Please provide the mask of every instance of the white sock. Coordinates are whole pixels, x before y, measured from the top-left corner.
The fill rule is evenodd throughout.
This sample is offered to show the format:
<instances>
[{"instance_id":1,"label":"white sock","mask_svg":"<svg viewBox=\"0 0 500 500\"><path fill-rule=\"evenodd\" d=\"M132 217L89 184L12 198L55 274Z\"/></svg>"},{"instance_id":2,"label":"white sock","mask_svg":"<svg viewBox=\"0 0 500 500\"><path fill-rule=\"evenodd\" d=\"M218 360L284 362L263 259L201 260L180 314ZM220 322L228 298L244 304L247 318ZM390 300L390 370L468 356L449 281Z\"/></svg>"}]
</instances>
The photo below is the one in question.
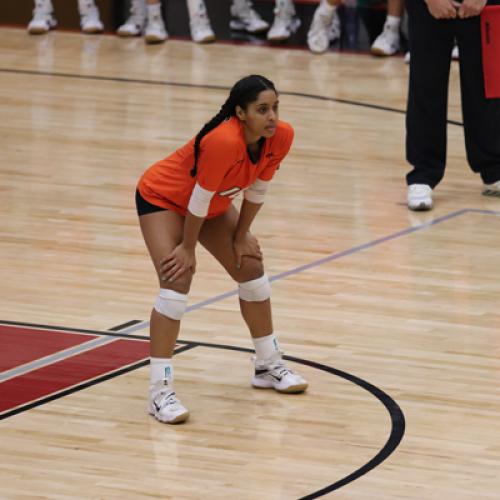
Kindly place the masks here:
<instances>
[{"instance_id":1,"label":"white sock","mask_svg":"<svg viewBox=\"0 0 500 500\"><path fill-rule=\"evenodd\" d=\"M336 6L332 5L329 4L326 0L322 0L322 1L319 7L317 8L321 8L325 13L332 14L333 12L336 8Z\"/></svg>"},{"instance_id":2,"label":"white sock","mask_svg":"<svg viewBox=\"0 0 500 500\"><path fill-rule=\"evenodd\" d=\"M279 352L279 346L276 335L274 333L267 336L262 337L258 338L251 338L254 344L257 360L258 361L265 361L269 359L274 355Z\"/></svg>"},{"instance_id":3,"label":"white sock","mask_svg":"<svg viewBox=\"0 0 500 500\"><path fill-rule=\"evenodd\" d=\"M162 358L150 357L150 385L154 385L156 383L160 381L167 380L172 383L174 376L173 366L171 358Z\"/></svg>"},{"instance_id":4,"label":"white sock","mask_svg":"<svg viewBox=\"0 0 500 500\"><path fill-rule=\"evenodd\" d=\"M78 5L80 14L82 15L88 11L89 10L95 7L95 5L94 0L78 0Z\"/></svg>"},{"instance_id":5,"label":"white sock","mask_svg":"<svg viewBox=\"0 0 500 500\"><path fill-rule=\"evenodd\" d=\"M205 13L206 11L206 7L204 1L205 0L187 0L187 4L189 15L190 18L199 13Z\"/></svg>"},{"instance_id":6,"label":"white sock","mask_svg":"<svg viewBox=\"0 0 500 500\"><path fill-rule=\"evenodd\" d=\"M401 17L389 15L386 17L385 26L390 26L391 28L398 29L401 23Z\"/></svg>"},{"instance_id":7,"label":"white sock","mask_svg":"<svg viewBox=\"0 0 500 500\"><path fill-rule=\"evenodd\" d=\"M157 16L161 16L161 4L159 1L157 4L147 5L147 9L148 17L151 18Z\"/></svg>"}]
</instances>

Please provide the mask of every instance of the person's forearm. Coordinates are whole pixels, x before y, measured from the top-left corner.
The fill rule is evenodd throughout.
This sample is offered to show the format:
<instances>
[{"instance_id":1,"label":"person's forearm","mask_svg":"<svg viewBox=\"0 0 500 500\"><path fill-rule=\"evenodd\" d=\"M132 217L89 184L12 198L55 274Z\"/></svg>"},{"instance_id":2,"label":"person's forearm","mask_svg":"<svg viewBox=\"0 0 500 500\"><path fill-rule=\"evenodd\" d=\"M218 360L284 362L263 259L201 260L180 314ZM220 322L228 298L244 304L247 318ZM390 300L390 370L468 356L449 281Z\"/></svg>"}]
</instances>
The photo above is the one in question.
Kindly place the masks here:
<instances>
[{"instance_id":1,"label":"person's forearm","mask_svg":"<svg viewBox=\"0 0 500 500\"><path fill-rule=\"evenodd\" d=\"M191 212L187 211L185 218L183 236L182 245L186 248L190 249L194 249L198 240L199 234L202 226L206 218L194 216Z\"/></svg>"},{"instance_id":2,"label":"person's forearm","mask_svg":"<svg viewBox=\"0 0 500 500\"><path fill-rule=\"evenodd\" d=\"M235 238L241 237L245 235L249 230L252 223L254 219L261 207L262 203L259 204L253 203L245 199L244 199L241 206L239 218L236 231Z\"/></svg>"}]
</instances>

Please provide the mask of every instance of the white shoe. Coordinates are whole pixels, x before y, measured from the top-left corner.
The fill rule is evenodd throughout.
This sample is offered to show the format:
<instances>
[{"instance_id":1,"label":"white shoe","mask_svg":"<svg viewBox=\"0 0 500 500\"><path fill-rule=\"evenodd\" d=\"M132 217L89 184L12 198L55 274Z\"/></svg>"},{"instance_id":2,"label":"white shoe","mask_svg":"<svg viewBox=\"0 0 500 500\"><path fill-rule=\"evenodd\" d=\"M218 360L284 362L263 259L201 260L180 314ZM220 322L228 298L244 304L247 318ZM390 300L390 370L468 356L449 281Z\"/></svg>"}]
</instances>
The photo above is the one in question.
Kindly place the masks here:
<instances>
[{"instance_id":1,"label":"white shoe","mask_svg":"<svg viewBox=\"0 0 500 500\"><path fill-rule=\"evenodd\" d=\"M340 38L340 20L336 11L336 9L331 9L327 4L321 4L315 11L307 37L308 48L314 53L323 53L328 49L331 41Z\"/></svg>"},{"instance_id":2,"label":"white shoe","mask_svg":"<svg viewBox=\"0 0 500 500\"><path fill-rule=\"evenodd\" d=\"M412 184L408 186L407 201L409 209L417 211L426 210L430 210L433 205L432 195L432 191L431 187L425 184Z\"/></svg>"},{"instance_id":3,"label":"white shoe","mask_svg":"<svg viewBox=\"0 0 500 500\"><path fill-rule=\"evenodd\" d=\"M400 41L399 26L397 27L392 26L386 24L381 34L376 38L371 47L371 53L378 56L390 56L396 54L400 49Z\"/></svg>"},{"instance_id":4,"label":"white shoe","mask_svg":"<svg viewBox=\"0 0 500 500\"><path fill-rule=\"evenodd\" d=\"M144 36L146 43L151 44L159 43L163 42L168 39L168 34L165 27L163 19L160 12L148 15L145 29Z\"/></svg>"},{"instance_id":5,"label":"white shoe","mask_svg":"<svg viewBox=\"0 0 500 500\"><path fill-rule=\"evenodd\" d=\"M88 34L101 33L104 29L103 23L101 22L98 9L92 0L90 0L84 3L79 3L80 17L80 23L82 32Z\"/></svg>"},{"instance_id":6,"label":"white shoe","mask_svg":"<svg viewBox=\"0 0 500 500\"><path fill-rule=\"evenodd\" d=\"M264 20L261 17L253 8L249 0L241 0L238 2L233 0L230 10L231 14L230 28L234 30L243 30L249 33L259 33L269 30L269 24Z\"/></svg>"},{"instance_id":7,"label":"white shoe","mask_svg":"<svg viewBox=\"0 0 500 500\"><path fill-rule=\"evenodd\" d=\"M186 421L189 416L189 412L181 403L177 398L175 392L171 383L166 380L158 382L150 388L148 408L148 412L161 422L165 423L174 424L180 423Z\"/></svg>"},{"instance_id":8,"label":"white shoe","mask_svg":"<svg viewBox=\"0 0 500 500\"><path fill-rule=\"evenodd\" d=\"M305 391L308 387L308 383L305 379L288 368L281 357L281 353L277 353L277 355L270 359L265 361L255 361L255 373L251 382L253 387L258 388L271 388L283 393L297 393Z\"/></svg>"},{"instance_id":9,"label":"white shoe","mask_svg":"<svg viewBox=\"0 0 500 500\"><path fill-rule=\"evenodd\" d=\"M270 41L283 41L289 38L294 33L297 31L301 24L300 20L296 15L294 5L289 1L281 1L277 0L274 12L275 15L272 27L270 29L267 34L267 39Z\"/></svg>"},{"instance_id":10,"label":"white shoe","mask_svg":"<svg viewBox=\"0 0 500 500\"><path fill-rule=\"evenodd\" d=\"M130 15L126 21L118 28L117 32L118 36L125 37L139 36L143 33L146 23L146 18L147 14L145 0L132 0L130 11Z\"/></svg>"},{"instance_id":11,"label":"white shoe","mask_svg":"<svg viewBox=\"0 0 500 500\"><path fill-rule=\"evenodd\" d=\"M27 29L30 34L45 34L50 30L56 28L57 22L53 15L53 9L50 1L42 0L37 0L33 12L33 17L28 25Z\"/></svg>"},{"instance_id":12,"label":"white shoe","mask_svg":"<svg viewBox=\"0 0 500 500\"><path fill-rule=\"evenodd\" d=\"M404 57L404 60L405 64L409 64L410 62L410 60L411 56L409 51L407 51Z\"/></svg>"},{"instance_id":13,"label":"white shoe","mask_svg":"<svg viewBox=\"0 0 500 500\"><path fill-rule=\"evenodd\" d=\"M486 196L491 196L500 197L500 180L492 184L484 184L483 187L482 194Z\"/></svg>"},{"instance_id":14,"label":"white shoe","mask_svg":"<svg viewBox=\"0 0 500 500\"><path fill-rule=\"evenodd\" d=\"M192 15L190 19L190 28L192 40L197 43L207 43L215 41L215 35L211 27L210 21L205 8L200 8L197 12Z\"/></svg>"},{"instance_id":15,"label":"white shoe","mask_svg":"<svg viewBox=\"0 0 500 500\"><path fill-rule=\"evenodd\" d=\"M459 58L459 49L457 45L456 44L453 48L451 55L452 59L454 60L458 60Z\"/></svg>"}]
</instances>

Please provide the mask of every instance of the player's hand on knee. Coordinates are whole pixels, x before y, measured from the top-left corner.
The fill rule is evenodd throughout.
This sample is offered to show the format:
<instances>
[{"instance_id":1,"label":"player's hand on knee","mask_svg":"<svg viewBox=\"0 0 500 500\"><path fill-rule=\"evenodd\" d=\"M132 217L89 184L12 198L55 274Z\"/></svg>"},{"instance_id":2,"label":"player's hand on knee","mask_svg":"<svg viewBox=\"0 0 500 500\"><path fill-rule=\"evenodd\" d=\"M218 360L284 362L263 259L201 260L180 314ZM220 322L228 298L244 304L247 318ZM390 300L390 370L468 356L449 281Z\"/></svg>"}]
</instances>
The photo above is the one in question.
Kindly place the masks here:
<instances>
[{"instance_id":1,"label":"player's hand on knee","mask_svg":"<svg viewBox=\"0 0 500 500\"><path fill-rule=\"evenodd\" d=\"M457 9L454 4L455 2L452 0L425 0L429 11L434 18L439 19L453 19L457 17Z\"/></svg>"},{"instance_id":2,"label":"player's hand on knee","mask_svg":"<svg viewBox=\"0 0 500 500\"><path fill-rule=\"evenodd\" d=\"M174 282L185 273L189 272L194 275L196 268L195 250L184 247L181 243L166 257L160 261L160 277L161 281Z\"/></svg>"},{"instance_id":3,"label":"player's hand on knee","mask_svg":"<svg viewBox=\"0 0 500 500\"><path fill-rule=\"evenodd\" d=\"M235 252L236 264L237 269L241 268L242 257L245 256L256 258L262 261L263 255L260 246L256 237L249 232L248 232L243 236L235 237L233 244L234 252Z\"/></svg>"}]
</instances>

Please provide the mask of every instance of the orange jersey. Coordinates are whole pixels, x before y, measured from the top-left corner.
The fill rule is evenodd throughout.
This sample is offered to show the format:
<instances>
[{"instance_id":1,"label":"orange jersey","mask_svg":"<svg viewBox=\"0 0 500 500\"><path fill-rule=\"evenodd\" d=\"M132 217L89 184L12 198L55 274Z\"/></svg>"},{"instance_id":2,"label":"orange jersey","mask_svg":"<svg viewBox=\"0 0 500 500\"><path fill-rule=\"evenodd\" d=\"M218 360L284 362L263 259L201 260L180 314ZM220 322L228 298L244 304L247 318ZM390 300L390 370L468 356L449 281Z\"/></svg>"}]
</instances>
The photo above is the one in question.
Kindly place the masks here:
<instances>
[{"instance_id":1,"label":"orange jersey","mask_svg":"<svg viewBox=\"0 0 500 500\"><path fill-rule=\"evenodd\" d=\"M215 193L210 203L207 218L218 216L228 209L234 197L254 183L257 178L267 181L271 180L280 163L289 151L293 140L293 128L286 122L278 121L275 134L270 138L265 139L258 162L253 164L248 154L241 122L235 117L230 117L201 139L196 178L191 177L190 172L194 164L194 138L185 145L166 158L155 163L144 173L138 184L138 190L143 198L153 204L185 215L196 181L202 188Z\"/></svg>"}]
</instances>

